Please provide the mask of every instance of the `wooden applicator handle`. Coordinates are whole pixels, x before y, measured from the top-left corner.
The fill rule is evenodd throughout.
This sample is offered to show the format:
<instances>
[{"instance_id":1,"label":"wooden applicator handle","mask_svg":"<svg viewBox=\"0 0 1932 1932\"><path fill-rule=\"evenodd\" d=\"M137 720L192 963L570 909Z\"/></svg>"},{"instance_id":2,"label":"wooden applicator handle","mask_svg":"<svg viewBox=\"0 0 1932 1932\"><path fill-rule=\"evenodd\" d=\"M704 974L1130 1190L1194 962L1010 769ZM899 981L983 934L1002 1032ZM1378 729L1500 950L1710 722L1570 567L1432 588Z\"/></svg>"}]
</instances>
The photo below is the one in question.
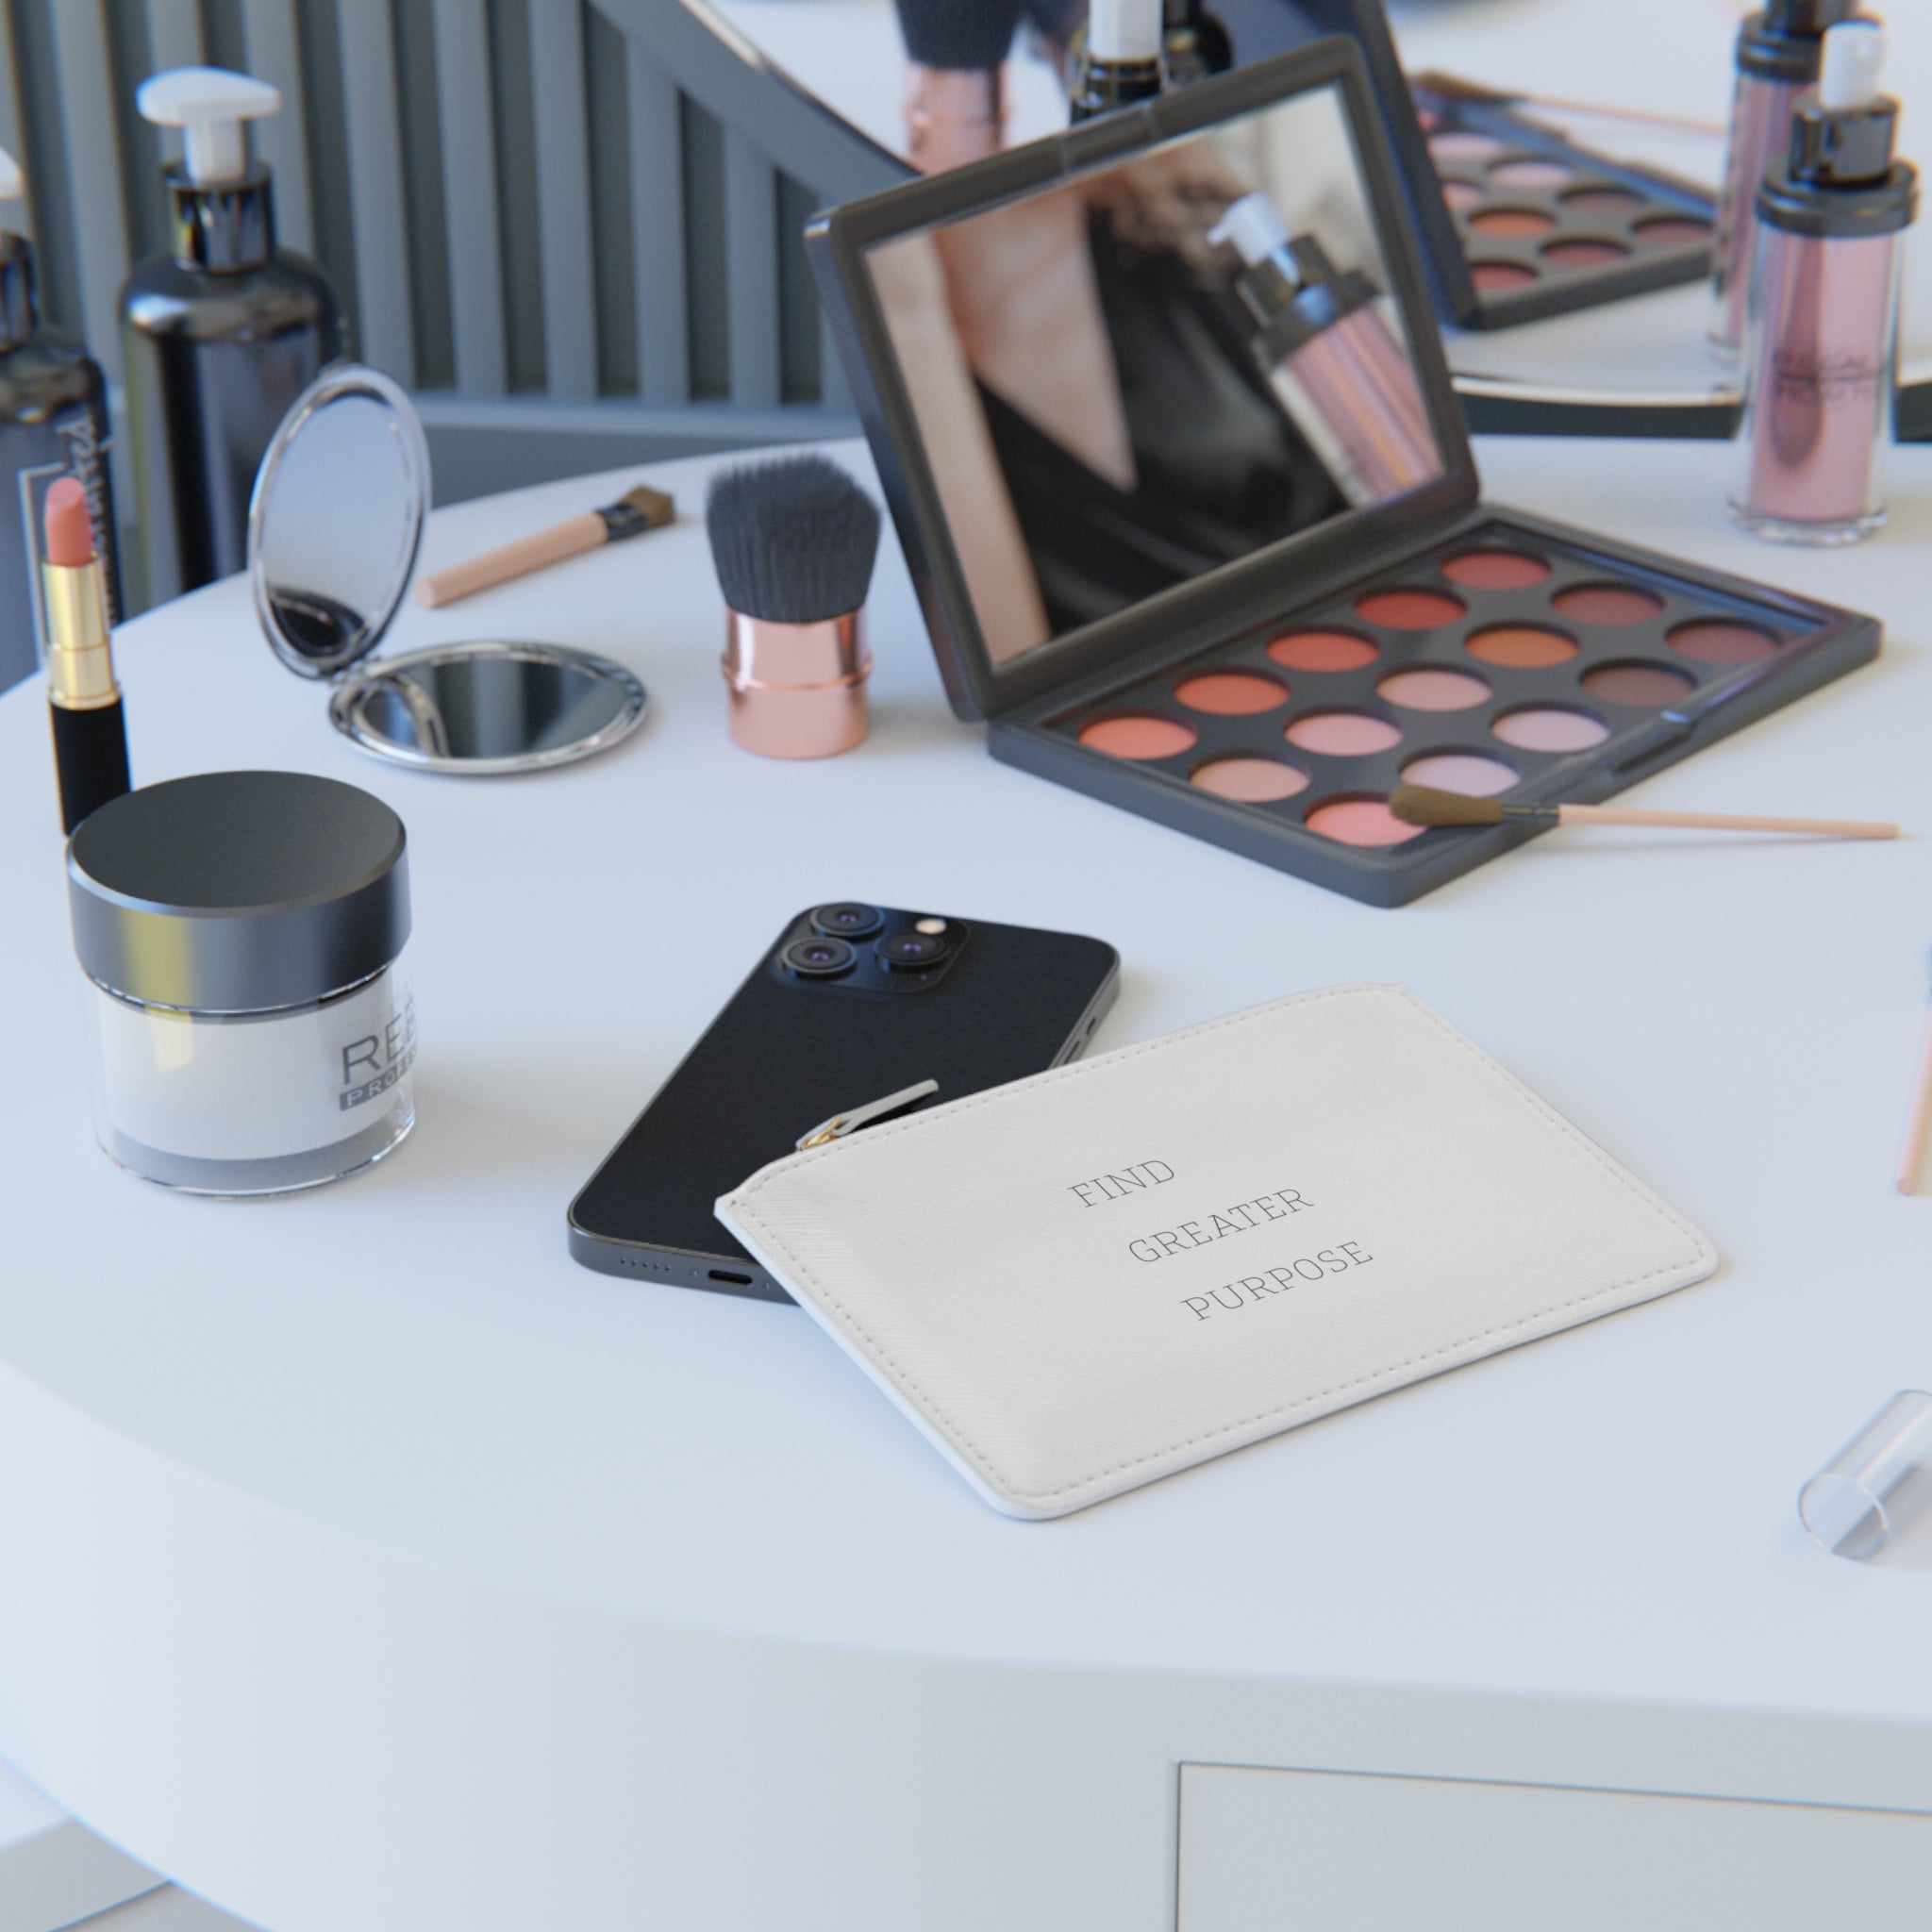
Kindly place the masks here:
<instances>
[{"instance_id":1,"label":"wooden applicator handle","mask_svg":"<svg viewBox=\"0 0 1932 1932\"><path fill-rule=\"evenodd\" d=\"M427 608L438 608L599 547L608 539L608 526L597 511L588 511L417 581L414 591L415 601Z\"/></svg>"},{"instance_id":2,"label":"wooden applicator handle","mask_svg":"<svg viewBox=\"0 0 1932 1932\"><path fill-rule=\"evenodd\" d=\"M1557 808L1558 823L1787 833L1855 839L1896 839L1901 833L1896 824L1662 810L1563 804Z\"/></svg>"}]
</instances>

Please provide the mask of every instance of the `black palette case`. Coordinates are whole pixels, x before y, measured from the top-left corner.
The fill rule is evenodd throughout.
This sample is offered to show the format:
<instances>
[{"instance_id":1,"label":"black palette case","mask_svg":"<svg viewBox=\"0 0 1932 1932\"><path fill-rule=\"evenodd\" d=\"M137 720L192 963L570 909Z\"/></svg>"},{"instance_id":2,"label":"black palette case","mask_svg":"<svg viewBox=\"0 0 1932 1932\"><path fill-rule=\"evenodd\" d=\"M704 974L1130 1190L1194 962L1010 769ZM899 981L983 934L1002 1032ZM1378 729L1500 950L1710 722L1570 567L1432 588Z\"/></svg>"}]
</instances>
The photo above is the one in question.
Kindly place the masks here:
<instances>
[{"instance_id":1,"label":"black palette case","mask_svg":"<svg viewBox=\"0 0 1932 1932\"><path fill-rule=\"evenodd\" d=\"M1359 48L1338 36L974 165L853 203L816 219L807 239L955 712L989 722L994 757L1373 905L1398 907L1538 834L1537 826L1420 829L1392 821L1385 800L1398 779L1536 803L1600 801L1875 656L1876 621L1483 503L1406 211L1402 183ZM1276 113L1329 90L1357 181L1354 216L1328 219L1330 280L1307 284L1332 312L1364 301L1407 352L1418 421L1424 412L1435 472L1368 491L1343 462L1325 504L1309 495L1309 451L1324 453L1323 425L1299 437L1298 389L1256 381L1220 462L1205 401L1255 376L1263 351L1237 341L1239 265L1190 240L1196 271L1186 304L1152 322L1128 300L1157 251L1143 241L1151 195L1123 218L1118 182L1145 160L1190 189L1187 157L1266 151ZM1094 268L1141 471L1132 491L1094 475L1010 405L1011 363L956 386L939 413L926 370L908 358L937 325L890 321L874 264L939 258L987 215L1045 207L1071 193L1090 205ZM1015 571L987 568L988 532L1017 524L1040 585L1045 629L994 644L986 625ZM1241 525L1232 489L1271 424L1293 460L1263 480L1308 498L1307 517L1277 534L1262 510ZM982 432L995 452L996 491L966 511L954 476ZM1299 309L1264 334L1268 355L1305 337ZM1187 209L1185 192L1167 196L1205 236L1221 205ZM1157 504L1155 467L1198 491ZM1035 418L1058 408L1055 391L1035 391Z\"/></svg>"}]
</instances>

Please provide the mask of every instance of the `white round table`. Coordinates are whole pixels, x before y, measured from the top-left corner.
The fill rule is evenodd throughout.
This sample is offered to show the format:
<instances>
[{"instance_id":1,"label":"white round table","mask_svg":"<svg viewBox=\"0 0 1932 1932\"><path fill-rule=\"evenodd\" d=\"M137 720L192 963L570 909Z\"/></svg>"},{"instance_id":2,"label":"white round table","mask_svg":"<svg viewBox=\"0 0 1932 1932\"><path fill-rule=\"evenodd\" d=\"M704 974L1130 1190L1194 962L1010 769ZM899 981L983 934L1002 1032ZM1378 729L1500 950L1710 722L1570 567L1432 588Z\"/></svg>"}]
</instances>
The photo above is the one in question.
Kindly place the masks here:
<instances>
[{"instance_id":1,"label":"white round table","mask_svg":"<svg viewBox=\"0 0 1932 1932\"><path fill-rule=\"evenodd\" d=\"M1925 1010L1932 923L1932 668L1923 591L1932 544L1932 450L1898 458L1891 528L1848 554L1778 553L1726 525L1723 447L1529 440L1480 447L1491 497L1885 615L1882 660L1651 782L1642 803L1902 819L1922 836L1879 846L1606 831L1553 835L1401 912L1372 911L997 764L950 714L891 537L874 586L874 731L855 755L799 766L741 755L724 736L720 606L698 516L708 462L648 472L679 497L680 524L439 614L406 608L392 649L473 634L558 639L629 663L653 694L647 727L612 756L540 777L452 782L363 758L262 644L242 582L226 581L127 625L119 640L137 778L265 764L344 777L393 804L412 841L421 1122L392 1160L337 1188L256 1205L179 1198L119 1173L92 1144L83 1025L39 688L0 700L0 887L8 1076L0 1119L0 1754L137 1857L276 1932L525 1932L533 1925L1156 1932L1288 1923L1368 1924L1438 1896L1475 1843L1489 1926L1550 1924L1553 1844L1598 1863L1561 1923L1596 1927L1640 1865L1660 1895L1645 1924L1801 1924L1824 1879L1847 1924L1932 1840L1932 1556L1919 1547L1863 1568L1820 1555L1794 1521L1797 1485L1891 1390L1932 1376L1931 1200L1896 1197L1890 1169ZM789 914L841 895L1090 932L1121 947L1124 991L1095 1050L1335 979L1404 980L1712 1234L1726 1261L1708 1284L1374 1402L1053 1524L1012 1523L982 1505L800 1311L592 1274L565 1255L567 1201ZM425 569L620 493L630 471L439 512ZM1737 1913L1691 1920L1679 1875L1712 1860Z\"/></svg>"}]
</instances>

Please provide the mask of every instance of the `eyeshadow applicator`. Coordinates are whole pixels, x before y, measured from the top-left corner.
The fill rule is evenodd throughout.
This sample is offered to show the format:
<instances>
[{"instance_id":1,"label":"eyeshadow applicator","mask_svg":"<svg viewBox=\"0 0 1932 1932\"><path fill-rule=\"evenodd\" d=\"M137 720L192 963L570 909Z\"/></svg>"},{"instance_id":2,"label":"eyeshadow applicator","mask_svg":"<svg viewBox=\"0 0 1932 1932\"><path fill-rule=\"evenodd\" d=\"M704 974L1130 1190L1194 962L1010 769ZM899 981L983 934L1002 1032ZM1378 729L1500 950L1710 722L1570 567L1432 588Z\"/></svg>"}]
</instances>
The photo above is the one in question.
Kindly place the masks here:
<instances>
[{"instance_id":1,"label":"eyeshadow applicator","mask_svg":"<svg viewBox=\"0 0 1932 1932\"><path fill-rule=\"evenodd\" d=\"M414 589L415 602L425 608L440 608L617 541L627 539L673 523L676 512L672 495L641 484L608 506L582 513L419 580Z\"/></svg>"},{"instance_id":2,"label":"eyeshadow applicator","mask_svg":"<svg viewBox=\"0 0 1932 1932\"><path fill-rule=\"evenodd\" d=\"M50 716L63 830L69 834L93 810L131 790L123 704L112 662L102 562L98 557L85 491L74 476L62 476L51 486L44 506L44 557L42 578L46 619Z\"/></svg>"},{"instance_id":3,"label":"eyeshadow applicator","mask_svg":"<svg viewBox=\"0 0 1932 1932\"><path fill-rule=\"evenodd\" d=\"M1896 839L1901 833L1896 824L1644 809L1574 804L1505 803L1499 799L1474 797L1420 785L1401 784L1392 791L1388 807L1394 817L1407 824L1428 827L1497 825L1502 824L1588 824L1764 832L1872 840Z\"/></svg>"}]
</instances>

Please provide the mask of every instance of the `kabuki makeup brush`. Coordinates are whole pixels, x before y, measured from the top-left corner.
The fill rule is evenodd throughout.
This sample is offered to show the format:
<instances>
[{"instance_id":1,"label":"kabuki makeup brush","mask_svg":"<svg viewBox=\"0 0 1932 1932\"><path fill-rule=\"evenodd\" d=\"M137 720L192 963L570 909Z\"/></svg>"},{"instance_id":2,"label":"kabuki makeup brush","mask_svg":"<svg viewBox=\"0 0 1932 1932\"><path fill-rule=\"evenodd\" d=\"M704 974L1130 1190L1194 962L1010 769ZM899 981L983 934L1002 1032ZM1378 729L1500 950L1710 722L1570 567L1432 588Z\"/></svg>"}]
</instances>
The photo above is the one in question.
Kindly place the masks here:
<instances>
[{"instance_id":1,"label":"kabuki makeup brush","mask_svg":"<svg viewBox=\"0 0 1932 1932\"><path fill-rule=\"evenodd\" d=\"M719 477L711 487L705 516L718 578L728 608L724 663L730 736L741 747L771 758L809 758L840 754L861 742L868 730L866 682L872 664L864 641L863 608L876 555L881 521L879 509L844 472L824 457L806 455L739 468Z\"/></svg>"},{"instance_id":2,"label":"kabuki makeup brush","mask_svg":"<svg viewBox=\"0 0 1932 1932\"><path fill-rule=\"evenodd\" d=\"M97 553L85 491L76 479L65 475L51 485L44 507L44 557L42 578L46 619L50 714L63 831L69 833L95 808L131 791L123 706L111 658L103 566Z\"/></svg>"},{"instance_id":3,"label":"kabuki makeup brush","mask_svg":"<svg viewBox=\"0 0 1932 1932\"><path fill-rule=\"evenodd\" d=\"M415 602L426 608L440 608L594 549L673 523L676 509L672 495L641 484L604 508L585 512L419 580L414 589Z\"/></svg>"},{"instance_id":4,"label":"kabuki makeup brush","mask_svg":"<svg viewBox=\"0 0 1932 1932\"><path fill-rule=\"evenodd\" d=\"M1005 66L1018 19L1018 0L899 0L898 14L908 58L905 104L908 158L921 172L935 173L996 153L1004 143L1007 118Z\"/></svg>"},{"instance_id":5,"label":"kabuki makeup brush","mask_svg":"<svg viewBox=\"0 0 1932 1932\"><path fill-rule=\"evenodd\" d=\"M1400 784L1390 796L1389 810L1405 824L1425 827L1487 826L1514 824L1583 824L1760 832L1855 839L1897 839L1900 830L1896 824L1646 809L1563 803L1506 803L1499 799L1472 796L1421 785Z\"/></svg>"}]
</instances>

